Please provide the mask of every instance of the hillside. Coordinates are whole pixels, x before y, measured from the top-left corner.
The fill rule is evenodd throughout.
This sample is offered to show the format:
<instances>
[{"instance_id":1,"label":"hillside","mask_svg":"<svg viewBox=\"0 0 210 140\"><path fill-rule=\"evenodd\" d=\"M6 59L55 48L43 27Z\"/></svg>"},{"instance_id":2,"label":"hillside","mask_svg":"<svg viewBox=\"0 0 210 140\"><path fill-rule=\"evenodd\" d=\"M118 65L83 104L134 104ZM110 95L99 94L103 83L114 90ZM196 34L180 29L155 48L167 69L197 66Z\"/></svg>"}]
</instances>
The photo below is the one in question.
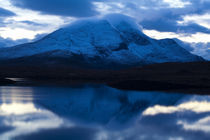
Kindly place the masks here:
<instances>
[{"instance_id":1,"label":"hillside","mask_svg":"<svg viewBox=\"0 0 210 140\"><path fill-rule=\"evenodd\" d=\"M9 48L0 49L0 64L33 65L68 65L73 67L110 69L111 68L124 68L136 66L139 66L157 63L174 62L186 62L203 61L203 58L190 53L179 45L172 39L155 40L147 36L141 32L141 28L135 22L132 18L122 15L110 15L105 17L96 19L85 19L77 21L50 34L38 41Z\"/></svg>"}]
</instances>

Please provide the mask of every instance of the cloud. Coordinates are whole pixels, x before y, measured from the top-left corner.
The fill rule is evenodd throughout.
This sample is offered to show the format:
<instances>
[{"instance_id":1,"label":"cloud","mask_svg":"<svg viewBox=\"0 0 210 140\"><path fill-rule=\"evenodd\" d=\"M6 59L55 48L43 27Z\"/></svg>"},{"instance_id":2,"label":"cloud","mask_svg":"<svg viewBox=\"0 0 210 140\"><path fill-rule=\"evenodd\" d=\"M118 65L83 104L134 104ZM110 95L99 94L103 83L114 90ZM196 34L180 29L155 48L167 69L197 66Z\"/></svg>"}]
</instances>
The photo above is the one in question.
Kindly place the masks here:
<instances>
[{"instance_id":1,"label":"cloud","mask_svg":"<svg viewBox=\"0 0 210 140\"><path fill-rule=\"evenodd\" d=\"M10 38L13 40L23 39L26 38L30 39L30 40L35 38L37 34L49 33L59 28L67 22L69 23L72 19L73 18L57 16L49 15L44 15L39 12L34 11L27 9L20 8L13 5L11 4L9 0L0 0L0 7L4 7L6 9L15 13L17 15L1 18L0 16L0 37L1 37L5 38L3 39Z\"/></svg>"},{"instance_id":2,"label":"cloud","mask_svg":"<svg viewBox=\"0 0 210 140\"><path fill-rule=\"evenodd\" d=\"M177 38L182 41L190 43L209 43L210 34L209 33L205 33L199 32L189 34L191 33L179 32L180 33L169 32L162 32L155 30L145 30L144 28L143 32L147 35L153 38L158 39L172 38L171 39Z\"/></svg>"},{"instance_id":3,"label":"cloud","mask_svg":"<svg viewBox=\"0 0 210 140\"><path fill-rule=\"evenodd\" d=\"M29 9L41 12L42 14L46 14L63 16L84 17L89 16L102 15L110 13L120 13L132 16L138 19L143 28L151 30L156 30L162 32L173 32L180 33L178 32L192 33L201 32L206 33L210 33L210 29L207 27L210 27L209 18L204 15L210 11L209 7L210 5L210 1L208 0L156 0L134 0L130 1L124 0L76 0L46 0L45 1L41 0L10 0L12 4L23 9ZM196 22L196 20L189 20L189 16L193 14L197 14L197 16L203 15L204 20L201 20L204 22ZM205 17L208 19L206 21Z\"/></svg>"},{"instance_id":4,"label":"cloud","mask_svg":"<svg viewBox=\"0 0 210 140\"><path fill-rule=\"evenodd\" d=\"M11 0L11 1L14 5L22 8L29 9L42 12L42 13L46 14L55 15L65 16L82 17L93 16L97 14L97 13L94 8L94 6L91 2L93 1L91 0L17 0Z\"/></svg>"},{"instance_id":5,"label":"cloud","mask_svg":"<svg viewBox=\"0 0 210 140\"><path fill-rule=\"evenodd\" d=\"M197 113L201 113L210 112L210 103L205 101L200 102L196 101L188 101L190 102L186 102L181 104L177 106L169 106L165 107L167 106L155 105L157 106L147 108L143 113L143 116L151 115L151 116L159 114L171 114L176 112L187 111L191 111Z\"/></svg>"},{"instance_id":6,"label":"cloud","mask_svg":"<svg viewBox=\"0 0 210 140\"><path fill-rule=\"evenodd\" d=\"M10 11L0 7L0 27L4 27L5 25L4 20L8 17L15 16L16 14Z\"/></svg>"},{"instance_id":7,"label":"cloud","mask_svg":"<svg viewBox=\"0 0 210 140\"><path fill-rule=\"evenodd\" d=\"M201 32L206 33L210 33L210 24L209 20L210 20L209 16L206 14L210 12L209 5L210 7L210 0L154 0L135 0L131 1L121 0L111 0L107 1L94 2L98 10L101 14L106 14L112 12L122 13L133 17L139 20L139 23L146 29L155 30L163 32L174 32L178 33L179 32L192 33ZM191 20L186 20L187 18L193 16L191 15L197 15L197 17L203 17L199 20L194 16L195 18ZM183 22L185 24L179 24Z\"/></svg>"},{"instance_id":8,"label":"cloud","mask_svg":"<svg viewBox=\"0 0 210 140\"><path fill-rule=\"evenodd\" d=\"M191 0L191 4L192 2L191 6L187 7L190 9L195 13L198 14L203 14L209 12L210 12L210 7L209 9L210 5L210 0Z\"/></svg>"},{"instance_id":9,"label":"cloud","mask_svg":"<svg viewBox=\"0 0 210 140\"><path fill-rule=\"evenodd\" d=\"M17 40L25 38L32 39L34 39L37 34L41 34L42 32L38 30L38 31L31 30L26 28L20 28L16 27L18 28L5 28L1 29L0 27L0 36L2 36L4 38L12 38L13 40Z\"/></svg>"},{"instance_id":10,"label":"cloud","mask_svg":"<svg viewBox=\"0 0 210 140\"><path fill-rule=\"evenodd\" d=\"M20 21L20 23L26 24L32 26L46 26L46 25L38 23L32 21L24 20L25 21Z\"/></svg>"},{"instance_id":11,"label":"cloud","mask_svg":"<svg viewBox=\"0 0 210 140\"><path fill-rule=\"evenodd\" d=\"M178 124L183 126L184 129L188 131L202 131L206 133L209 133L210 131L210 118L209 116L204 118L203 118L193 123L189 123L185 121L180 120L179 122L178 120Z\"/></svg>"},{"instance_id":12,"label":"cloud","mask_svg":"<svg viewBox=\"0 0 210 140\"><path fill-rule=\"evenodd\" d=\"M7 10L0 7L0 17L6 17L11 16L15 16L15 13L12 12Z\"/></svg>"},{"instance_id":13,"label":"cloud","mask_svg":"<svg viewBox=\"0 0 210 140\"><path fill-rule=\"evenodd\" d=\"M197 54L201 56L207 60L210 60L210 42L208 43L192 43L191 45L194 49L192 52L192 53Z\"/></svg>"},{"instance_id":14,"label":"cloud","mask_svg":"<svg viewBox=\"0 0 210 140\"><path fill-rule=\"evenodd\" d=\"M148 29L153 30L151 29L157 30L163 32L177 32L194 33L199 32L210 33L210 31L207 27L202 25L202 24L192 21L191 23L188 19L188 21L185 20L186 18L182 15L188 15L188 12L184 11L187 9L183 8L178 8L172 9L169 8L165 9L152 9L149 11L147 11L147 10L143 12L145 18L143 18L140 22L140 24L146 29ZM191 13L190 11L189 14ZM185 21L184 23L184 19Z\"/></svg>"},{"instance_id":15,"label":"cloud","mask_svg":"<svg viewBox=\"0 0 210 140\"><path fill-rule=\"evenodd\" d=\"M205 13L207 14L199 15L197 14L184 16L182 21L179 21L179 24L187 25L189 23L195 23L199 25L203 26L209 29L210 29L210 13Z\"/></svg>"},{"instance_id":16,"label":"cloud","mask_svg":"<svg viewBox=\"0 0 210 140\"><path fill-rule=\"evenodd\" d=\"M31 40L26 38L14 40L10 38L5 38L7 39L0 37L0 48L8 47L12 47L17 45L31 42L37 41L41 39L48 34L37 34L34 39Z\"/></svg>"},{"instance_id":17,"label":"cloud","mask_svg":"<svg viewBox=\"0 0 210 140\"><path fill-rule=\"evenodd\" d=\"M151 30L155 29L156 30L163 32L178 32L191 33L202 32L206 33L210 33L210 30L209 29L194 23L190 23L187 25L181 25L177 24L175 20L173 19L169 19L159 18L161 19L151 20L145 20L139 23L145 28Z\"/></svg>"},{"instance_id":18,"label":"cloud","mask_svg":"<svg viewBox=\"0 0 210 140\"><path fill-rule=\"evenodd\" d=\"M5 38L0 37L0 48L6 47L10 47L21 44L29 42L31 40L25 39L13 40L9 38L3 39Z\"/></svg>"}]
</instances>

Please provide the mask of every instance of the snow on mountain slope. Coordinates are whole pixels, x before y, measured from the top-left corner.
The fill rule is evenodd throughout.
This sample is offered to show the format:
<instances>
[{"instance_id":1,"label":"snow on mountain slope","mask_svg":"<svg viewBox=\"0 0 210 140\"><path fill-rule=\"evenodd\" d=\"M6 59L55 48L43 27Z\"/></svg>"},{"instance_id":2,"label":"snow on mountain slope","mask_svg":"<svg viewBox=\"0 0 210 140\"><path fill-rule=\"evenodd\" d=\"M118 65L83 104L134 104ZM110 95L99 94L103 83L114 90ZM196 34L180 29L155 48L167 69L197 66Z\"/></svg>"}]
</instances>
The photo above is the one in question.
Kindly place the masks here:
<instances>
[{"instance_id":1,"label":"snow on mountain slope","mask_svg":"<svg viewBox=\"0 0 210 140\"><path fill-rule=\"evenodd\" d=\"M24 57L33 57L34 55L40 57L58 57L70 59L76 59L73 57L77 56L82 57L80 61L84 61L81 63L94 64L98 64L106 66L118 64L121 65L139 65L155 63L168 62L180 62L199 61L203 60L202 58L191 54L187 51L181 47L174 41L170 39L160 40L155 40L150 38L142 33L140 27L135 22L132 18L122 15L117 14L113 15L109 15L102 18L94 19L86 19L75 22L48 35L42 39L35 42L21 45L9 48L0 49L0 59L14 59Z\"/></svg>"}]
</instances>

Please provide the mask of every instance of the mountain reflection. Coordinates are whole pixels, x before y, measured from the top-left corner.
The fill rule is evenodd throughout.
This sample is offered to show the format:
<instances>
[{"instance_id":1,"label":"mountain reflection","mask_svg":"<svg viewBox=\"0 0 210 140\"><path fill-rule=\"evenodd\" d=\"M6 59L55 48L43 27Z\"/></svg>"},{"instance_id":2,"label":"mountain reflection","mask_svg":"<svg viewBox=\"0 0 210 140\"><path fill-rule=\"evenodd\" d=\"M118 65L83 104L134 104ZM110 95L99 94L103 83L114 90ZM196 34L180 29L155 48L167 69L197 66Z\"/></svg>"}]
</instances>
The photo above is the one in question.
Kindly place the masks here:
<instances>
[{"instance_id":1,"label":"mountain reflection","mask_svg":"<svg viewBox=\"0 0 210 140\"><path fill-rule=\"evenodd\" d=\"M48 139L53 140L79 139L92 140L150 140L172 140L177 139L194 140L196 139L205 140L210 137L210 97L208 96L185 95L179 94L169 94L157 92L146 92L124 91L118 90L104 86L89 86L91 85L68 88L66 87L0 87L0 140L44 140Z\"/></svg>"}]
</instances>

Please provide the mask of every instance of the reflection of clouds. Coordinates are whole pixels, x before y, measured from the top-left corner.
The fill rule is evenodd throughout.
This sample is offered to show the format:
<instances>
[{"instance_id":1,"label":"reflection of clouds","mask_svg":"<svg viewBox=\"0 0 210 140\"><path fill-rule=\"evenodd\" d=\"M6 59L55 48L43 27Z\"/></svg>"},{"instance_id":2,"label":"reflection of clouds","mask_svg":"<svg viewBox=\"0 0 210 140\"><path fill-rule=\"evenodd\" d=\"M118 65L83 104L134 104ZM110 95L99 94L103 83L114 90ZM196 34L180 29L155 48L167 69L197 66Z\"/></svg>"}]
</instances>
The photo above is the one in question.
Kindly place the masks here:
<instances>
[{"instance_id":1,"label":"reflection of clouds","mask_svg":"<svg viewBox=\"0 0 210 140\"><path fill-rule=\"evenodd\" d=\"M189 123L185 121L180 120L180 121L177 122L178 125L182 125L185 130L199 131L203 131L207 133L209 133L210 131L210 116L203 118L193 123Z\"/></svg>"},{"instance_id":2,"label":"reflection of clouds","mask_svg":"<svg viewBox=\"0 0 210 140\"><path fill-rule=\"evenodd\" d=\"M35 108L34 104L30 103L25 104L17 103L13 103L11 104L4 104L0 105L0 116L5 115L5 116L8 115L6 116L11 115L23 115L27 113L33 113L37 112L35 113L42 111L40 110L36 108Z\"/></svg>"},{"instance_id":3,"label":"reflection of clouds","mask_svg":"<svg viewBox=\"0 0 210 140\"><path fill-rule=\"evenodd\" d=\"M63 120L56 115L51 112L40 108L36 108L32 103L23 104L19 103L20 104L4 104L3 107L1 105L1 113L0 115L4 115L4 117L2 121L4 122L5 127L13 127L14 129L5 133L1 135L0 134L0 139L5 140L10 140L16 136L28 134L36 132L42 129L48 129L57 128L61 127L64 122ZM6 114L6 118L5 116Z\"/></svg>"},{"instance_id":4,"label":"reflection of clouds","mask_svg":"<svg viewBox=\"0 0 210 140\"><path fill-rule=\"evenodd\" d=\"M192 96L187 96L179 101L177 105L173 106L166 106L156 105L153 107L148 107L142 114L138 121L126 128L122 130L111 131L109 130L103 130L98 135L99 140L103 139L110 140L114 139L127 140L131 140L129 139L136 140L174 140L205 140L209 139L210 135L210 107L209 96L198 96L190 95ZM157 98L153 97L154 101ZM166 102L162 100L162 103Z\"/></svg>"},{"instance_id":5,"label":"reflection of clouds","mask_svg":"<svg viewBox=\"0 0 210 140\"><path fill-rule=\"evenodd\" d=\"M17 136L29 134L39 131L43 129L49 129L58 128L64 125L64 120L59 117L50 111L47 110L40 107L39 107L32 102L34 99L33 93L33 89L32 88L22 87L1 87L0 90L0 104L0 114L1 128L12 128L0 135L0 140L10 140ZM65 126L71 126L71 124L67 123L69 124L65 124Z\"/></svg>"},{"instance_id":6,"label":"reflection of clouds","mask_svg":"<svg viewBox=\"0 0 210 140\"><path fill-rule=\"evenodd\" d=\"M207 124L207 120L210 118L206 119L201 119L202 121L195 125L194 123L190 123L191 118L190 120L191 115L194 119L197 119L201 117L202 115L204 118L205 114L201 115L201 116L199 115L195 113L190 113L182 112L181 114L177 113L167 114L160 114L152 116L143 116L140 121L135 123L136 124L130 124L128 128L118 131L120 130L102 130L97 136L97 140L150 140L201 140L208 140L210 136L209 129L209 121ZM181 121L188 120L189 122L187 123L188 125L188 129L184 128L184 130L182 125L177 123L177 120L183 120ZM189 128L190 125L191 128Z\"/></svg>"},{"instance_id":7,"label":"reflection of clouds","mask_svg":"<svg viewBox=\"0 0 210 140\"><path fill-rule=\"evenodd\" d=\"M23 88L19 87L0 87L0 103L3 102L1 103L15 102L30 101L34 100L33 99L33 92L32 88L26 87Z\"/></svg>"},{"instance_id":8,"label":"reflection of clouds","mask_svg":"<svg viewBox=\"0 0 210 140\"><path fill-rule=\"evenodd\" d=\"M163 106L157 105L153 107L151 107L147 109L143 112L143 115L152 115L163 114L161 113L165 114L169 114L180 111L192 111L197 113L210 112L210 102L202 101L204 102L193 101L191 102L186 102L181 104L177 106Z\"/></svg>"}]
</instances>

